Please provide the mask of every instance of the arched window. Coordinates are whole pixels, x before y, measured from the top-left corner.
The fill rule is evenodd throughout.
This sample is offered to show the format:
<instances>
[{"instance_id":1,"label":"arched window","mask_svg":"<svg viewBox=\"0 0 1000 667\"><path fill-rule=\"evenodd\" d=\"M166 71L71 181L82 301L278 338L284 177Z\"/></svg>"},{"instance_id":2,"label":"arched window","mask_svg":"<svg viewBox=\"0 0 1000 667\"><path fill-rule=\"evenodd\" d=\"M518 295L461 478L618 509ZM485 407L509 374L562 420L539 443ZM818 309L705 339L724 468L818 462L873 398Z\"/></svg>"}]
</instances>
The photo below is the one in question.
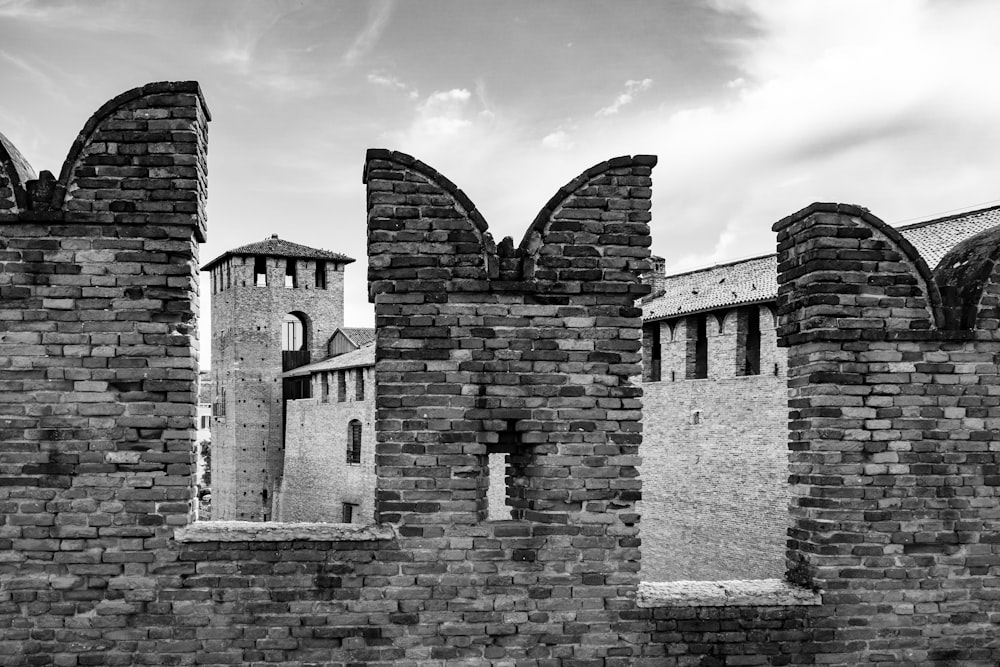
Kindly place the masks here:
<instances>
[{"instance_id":1,"label":"arched window","mask_svg":"<svg viewBox=\"0 0 1000 667\"><path fill-rule=\"evenodd\" d=\"M282 321L282 351L295 351L305 349L305 332L303 320L295 314L290 313L285 315Z\"/></svg>"},{"instance_id":2,"label":"arched window","mask_svg":"<svg viewBox=\"0 0 1000 667\"><path fill-rule=\"evenodd\" d=\"M359 464L361 460L361 433L362 429L361 422L357 420L351 420L348 425L348 440L346 454L346 462L349 464Z\"/></svg>"}]
</instances>

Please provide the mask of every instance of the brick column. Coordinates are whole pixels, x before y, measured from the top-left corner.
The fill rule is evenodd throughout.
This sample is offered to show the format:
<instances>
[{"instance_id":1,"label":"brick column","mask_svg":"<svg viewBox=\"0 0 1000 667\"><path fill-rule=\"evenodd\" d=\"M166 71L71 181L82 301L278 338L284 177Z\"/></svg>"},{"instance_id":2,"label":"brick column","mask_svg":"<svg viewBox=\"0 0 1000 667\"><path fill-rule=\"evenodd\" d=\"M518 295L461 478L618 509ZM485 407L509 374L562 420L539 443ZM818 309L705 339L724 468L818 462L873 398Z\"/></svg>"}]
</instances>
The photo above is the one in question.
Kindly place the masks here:
<instances>
[{"instance_id":1,"label":"brick column","mask_svg":"<svg viewBox=\"0 0 1000 667\"><path fill-rule=\"evenodd\" d=\"M188 523L192 507L197 366L198 245L205 233L206 129L209 115L196 82L150 84L130 91L105 104L86 124L71 149L58 182L48 171L23 184L9 173L1 180L23 189L15 199L24 205L0 209L0 431L2 438L0 485L2 549L11 549L18 569L0 569L5 584L23 591L20 601L99 600L113 590L121 608L104 618L113 625L115 614L138 610L144 589L151 587L152 550L163 549L173 528Z\"/></svg>"}]
</instances>

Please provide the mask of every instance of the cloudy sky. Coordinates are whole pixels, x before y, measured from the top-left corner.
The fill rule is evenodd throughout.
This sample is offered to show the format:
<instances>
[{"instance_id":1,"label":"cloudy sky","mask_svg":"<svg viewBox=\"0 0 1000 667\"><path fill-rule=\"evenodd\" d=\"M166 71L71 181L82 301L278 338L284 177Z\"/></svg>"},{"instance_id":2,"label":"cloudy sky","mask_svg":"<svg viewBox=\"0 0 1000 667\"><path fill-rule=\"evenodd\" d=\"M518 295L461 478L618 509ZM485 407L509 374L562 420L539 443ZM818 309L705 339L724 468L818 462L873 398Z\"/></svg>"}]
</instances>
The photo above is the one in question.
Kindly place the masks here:
<instances>
[{"instance_id":1,"label":"cloudy sky","mask_svg":"<svg viewBox=\"0 0 1000 667\"><path fill-rule=\"evenodd\" d=\"M529 222L557 188L597 161L624 154L653 153L661 159L654 173L654 252L666 258L669 273L774 251L770 223L816 200L863 204L892 225L992 203L1000 198L1000 90L993 75L1000 60L1000 4L992 0L402 0L104 1L0 0L0 128L36 168L58 174L71 142L90 114L118 93L153 80L199 80L211 110L209 166L209 241L202 249L203 260L274 233L296 242L341 252L360 260L347 269L347 325L372 326L372 314L365 295L365 209L361 170L366 148L381 146L414 154L452 179L478 204L497 240L510 234L518 242Z\"/></svg>"}]
</instances>

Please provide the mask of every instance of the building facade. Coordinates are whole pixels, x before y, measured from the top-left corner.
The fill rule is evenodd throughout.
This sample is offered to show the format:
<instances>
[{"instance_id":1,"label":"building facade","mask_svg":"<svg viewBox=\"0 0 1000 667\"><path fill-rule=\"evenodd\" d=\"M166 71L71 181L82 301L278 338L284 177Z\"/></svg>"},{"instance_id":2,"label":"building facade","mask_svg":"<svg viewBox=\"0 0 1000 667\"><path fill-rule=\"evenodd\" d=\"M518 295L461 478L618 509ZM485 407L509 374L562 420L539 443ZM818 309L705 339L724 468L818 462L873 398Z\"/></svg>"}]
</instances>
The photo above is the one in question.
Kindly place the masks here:
<instances>
[{"instance_id":1,"label":"building facade","mask_svg":"<svg viewBox=\"0 0 1000 667\"><path fill-rule=\"evenodd\" d=\"M274 517L273 507L284 470L284 402L301 388L295 383L283 383L281 373L326 356L329 339L343 323L343 268L354 260L343 255L288 242L276 236L231 250L202 267L211 276L212 338L212 382L215 392L211 432L213 452L213 520L271 521Z\"/></svg>"},{"instance_id":2,"label":"building facade","mask_svg":"<svg viewBox=\"0 0 1000 667\"><path fill-rule=\"evenodd\" d=\"M643 578L652 581L758 579L783 577L788 518L787 353L777 345L776 324L777 266L775 254L667 276L662 261L653 257L652 270L643 276L654 292L643 300L643 402L645 411L641 471L643 481L642 516ZM373 518L375 479L374 401L374 330L342 328L333 331L311 363L282 373L283 385L294 387L285 404L282 477L273 513L267 517L280 521L370 522ZM937 263L952 246L1000 223L1000 206L910 225L899 230L929 262ZM510 518L505 496L507 465L504 453L489 454L489 516L494 519Z\"/></svg>"},{"instance_id":3,"label":"building facade","mask_svg":"<svg viewBox=\"0 0 1000 667\"><path fill-rule=\"evenodd\" d=\"M784 576L789 504L787 351L778 347L776 333L777 255L767 255L652 280L655 291L644 300L643 357L644 434L642 456L643 573L647 580L702 580L761 579ZM951 248L970 237L1000 224L1000 207L992 207L909 225L898 230L933 268Z\"/></svg>"}]
</instances>

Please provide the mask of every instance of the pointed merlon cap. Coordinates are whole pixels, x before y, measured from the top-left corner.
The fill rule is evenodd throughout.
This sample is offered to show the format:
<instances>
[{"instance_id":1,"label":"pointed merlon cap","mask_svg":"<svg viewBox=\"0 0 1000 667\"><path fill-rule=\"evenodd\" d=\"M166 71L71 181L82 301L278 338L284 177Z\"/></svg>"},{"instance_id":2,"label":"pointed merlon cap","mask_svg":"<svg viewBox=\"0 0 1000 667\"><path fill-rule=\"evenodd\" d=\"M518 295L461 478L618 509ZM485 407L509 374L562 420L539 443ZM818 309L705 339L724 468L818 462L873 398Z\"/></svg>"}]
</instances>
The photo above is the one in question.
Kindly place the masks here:
<instances>
[{"instance_id":1,"label":"pointed merlon cap","mask_svg":"<svg viewBox=\"0 0 1000 667\"><path fill-rule=\"evenodd\" d=\"M302 259L324 260L333 263L346 265L356 260L342 254L322 249L313 248L278 238L276 233L267 238L258 242L248 244L228 251L217 257L203 266L201 271L209 271L215 266L230 257L243 256L257 256Z\"/></svg>"}]
</instances>

